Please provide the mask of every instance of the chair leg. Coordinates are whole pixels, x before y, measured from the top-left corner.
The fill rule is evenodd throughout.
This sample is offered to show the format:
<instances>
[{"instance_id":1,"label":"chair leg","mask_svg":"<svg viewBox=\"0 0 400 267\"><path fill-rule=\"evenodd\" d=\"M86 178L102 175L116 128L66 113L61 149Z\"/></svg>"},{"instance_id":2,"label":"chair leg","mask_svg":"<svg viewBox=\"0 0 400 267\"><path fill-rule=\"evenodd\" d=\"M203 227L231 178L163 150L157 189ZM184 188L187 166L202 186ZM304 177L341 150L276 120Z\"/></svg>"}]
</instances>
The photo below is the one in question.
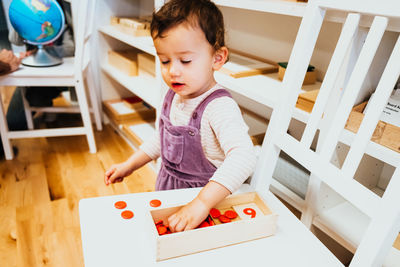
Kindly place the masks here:
<instances>
[{"instance_id":1,"label":"chair leg","mask_svg":"<svg viewBox=\"0 0 400 267\"><path fill-rule=\"evenodd\" d=\"M32 111L31 111L29 103L26 98L26 88L24 87L21 92L23 105L24 107L25 115L27 123L27 126L29 130L33 130L34 126L33 125Z\"/></svg>"},{"instance_id":2,"label":"chair leg","mask_svg":"<svg viewBox=\"0 0 400 267\"><path fill-rule=\"evenodd\" d=\"M13 152L12 147L10 141L8 137L8 132L9 132L7 123L4 111L3 103L2 98L0 93L0 130L1 138L5 155L5 157L7 160L11 160L13 157Z\"/></svg>"},{"instance_id":3,"label":"chair leg","mask_svg":"<svg viewBox=\"0 0 400 267\"><path fill-rule=\"evenodd\" d=\"M96 150L97 151L93 132L90 115L86 95L85 88L83 84L82 80L78 80L75 87L78 101L84 126L86 130L86 134L90 153L96 153Z\"/></svg>"},{"instance_id":4,"label":"chair leg","mask_svg":"<svg viewBox=\"0 0 400 267\"><path fill-rule=\"evenodd\" d=\"M95 84L93 80L93 76L91 65L89 64L87 71L87 75L86 75L88 86L88 91L92 108L94 115L97 130L102 132L102 127L101 112L96 92L96 88Z\"/></svg>"}]
</instances>

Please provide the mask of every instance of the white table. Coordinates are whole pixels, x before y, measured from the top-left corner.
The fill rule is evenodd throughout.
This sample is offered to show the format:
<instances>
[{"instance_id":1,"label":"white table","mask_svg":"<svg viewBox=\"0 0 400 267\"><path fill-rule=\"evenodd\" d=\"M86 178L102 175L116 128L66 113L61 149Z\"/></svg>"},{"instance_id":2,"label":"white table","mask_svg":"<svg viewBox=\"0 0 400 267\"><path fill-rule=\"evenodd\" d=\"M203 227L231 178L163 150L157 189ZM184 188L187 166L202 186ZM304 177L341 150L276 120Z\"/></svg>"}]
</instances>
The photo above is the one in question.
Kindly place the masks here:
<instances>
[{"instance_id":1,"label":"white table","mask_svg":"<svg viewBox=\"0 0 400 267\"><path fill-rule=\"evenodd\" d=\"M186 203L195 197L200 189L183 189L181 190L152 192L131 194L84 199L80 201L79 207L82 241L85 265L87 267L92 267L163 266L217 266L222 263L226 266L269 266L273 267L286 266L324 267L333 266L343 266L337 258L325 247L320 242L295 216L288 211L286 207L269 192L265 192L262 196L273 210L279 214L277 233L273 236L194 254L156 262L155 257L155 242L151 240L145 224L149 209L149 201L156 198L162 201L162 207L175 206ZM128 220L122 219L120 215L121 211L114 207L114 203L121 200L126 201L128 210L134 211L134 217Z\"/></svg>"}]
</instances>

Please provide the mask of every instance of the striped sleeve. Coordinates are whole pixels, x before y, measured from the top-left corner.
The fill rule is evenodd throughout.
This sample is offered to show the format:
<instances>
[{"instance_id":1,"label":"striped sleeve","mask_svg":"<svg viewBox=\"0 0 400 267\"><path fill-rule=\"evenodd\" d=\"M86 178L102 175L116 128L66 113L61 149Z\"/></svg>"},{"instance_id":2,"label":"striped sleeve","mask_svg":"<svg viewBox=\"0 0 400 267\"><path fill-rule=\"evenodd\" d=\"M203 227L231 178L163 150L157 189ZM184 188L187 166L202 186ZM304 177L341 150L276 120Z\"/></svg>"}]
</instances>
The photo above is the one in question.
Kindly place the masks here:
<instances>
[{"instance_id":1,"label":"striped sleeve","mask_svg":"<svg viewBox=\"0 0 400 267\"><path fill-rule=\"evenodd\" d=\"M254 152L254 147L248 133L248 127L244 121L239 108L235 101L231 98L227 97L222 97L210 102L204 113L212 129L219 144L225 155L225 158L223 162L217 169L213 176L210 180L220 183L232 192L236 191L241 185L253 172L256 164L256 156Z\"/></svg>"}]
</instances>

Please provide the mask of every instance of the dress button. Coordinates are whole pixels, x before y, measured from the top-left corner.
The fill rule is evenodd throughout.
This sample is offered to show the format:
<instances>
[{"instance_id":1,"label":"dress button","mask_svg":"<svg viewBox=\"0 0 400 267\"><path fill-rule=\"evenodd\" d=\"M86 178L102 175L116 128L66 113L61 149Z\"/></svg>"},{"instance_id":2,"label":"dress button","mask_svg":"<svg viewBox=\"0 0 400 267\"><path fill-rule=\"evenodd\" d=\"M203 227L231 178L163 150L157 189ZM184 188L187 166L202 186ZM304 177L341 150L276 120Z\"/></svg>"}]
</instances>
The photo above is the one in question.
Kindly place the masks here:
<instances>
[{"instance_id":1,"label":"dress button","mask_svg":"<svg viewBox=\"0 0 400 267\"><path fill-rule=\"evenodd\" d=\"M196 119L198 115L197 116L197 112L194 112L192 116L193 119Z\"/></svg>"},{"instance_id":2,"label":"dress button","mask_svg":"<svg viewBox=\"0 0 400 267\"><path fill-rule=\"evenodd\" d=\"M189 131L188 133L190 136L194 136L195 135L193 131Z\"/></svg>"}]
</instances>

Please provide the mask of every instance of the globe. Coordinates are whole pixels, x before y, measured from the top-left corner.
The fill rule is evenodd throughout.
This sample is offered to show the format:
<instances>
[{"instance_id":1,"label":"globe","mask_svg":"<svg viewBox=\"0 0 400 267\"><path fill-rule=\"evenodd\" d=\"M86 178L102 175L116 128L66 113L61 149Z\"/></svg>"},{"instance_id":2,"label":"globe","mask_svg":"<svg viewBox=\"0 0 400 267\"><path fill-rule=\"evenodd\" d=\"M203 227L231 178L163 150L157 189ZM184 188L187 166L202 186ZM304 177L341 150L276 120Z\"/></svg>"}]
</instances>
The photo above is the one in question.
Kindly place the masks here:
<instances>
[{"instance_id":1,"label":"globe","mask_svg":"<svg viewBox=\"0 0 400 267\"><path fill-rule=\"evenodd\" d=\"M62 63L62 59L51 55L45 50L43 46L51 43L58 39L63 32L65 24L65 19L63 11L61 7L56 0L13 0L10 5L9 10L9 18L12 25L15 30L27 43L38 46L37 52L33 55L21 61L24 65L41 67L58 65Z\"/></svg>"}]
</instances>

